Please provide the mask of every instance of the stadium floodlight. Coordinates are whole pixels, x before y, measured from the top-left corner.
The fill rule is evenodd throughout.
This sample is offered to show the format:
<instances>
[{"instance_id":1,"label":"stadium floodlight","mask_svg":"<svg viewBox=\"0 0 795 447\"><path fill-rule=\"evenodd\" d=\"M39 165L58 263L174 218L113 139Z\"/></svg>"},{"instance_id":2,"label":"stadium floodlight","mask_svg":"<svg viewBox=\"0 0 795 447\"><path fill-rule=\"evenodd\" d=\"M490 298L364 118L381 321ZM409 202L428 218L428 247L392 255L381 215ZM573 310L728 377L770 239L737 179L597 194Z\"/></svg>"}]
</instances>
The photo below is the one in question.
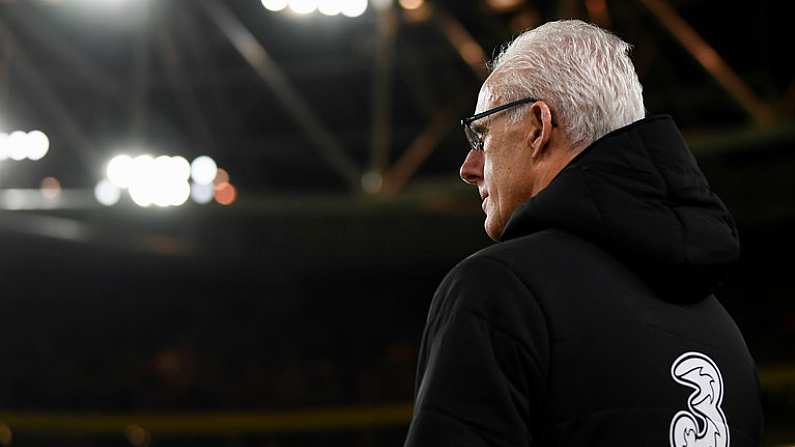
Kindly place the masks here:
<instances>
[{"instance_id":1,"label":"stadium floodlight","mask_svg":"<svg viewBox=\"0 0 795 447\"><path fill-rule=\"evenodd\" d=\"M318 0L288 0L288 6L290 10L297 14L303 15L311 13L315 11L318 7Z\"/></svg>"},{"instance_id":2,"label":"stadium floodlight","mask_svg":"<svg viewBox=\"0 0 795 447\"><path fill-rule=\"evenodd\" d=\"M407 10L414 10L418 9L424 5L424 0L399 0L399 5L400 3L401 7Z\"/></svg>"},{"instance_id":3,"label":"stadium floodlight","mask_svg":"<svg viewBox=\"0 0 795 447\"><path fill-rule=\"evenodd\" d=\"M208 156L198 156L191 164L191 176L196 183L203 184L208 184L212 183L217 173L217 165L215 161Z\"/></svg>"},{"instance_id":4,"label":"stadium floodlight","mask_svg":"<svg viewBox=\"0 0 795 447\"><path fill-rule=\"evenodd\" d=\"M237 195L237 190L231 183L225 183L216 188L215 193L215 199L219 204L224 205L230 205L236 201Z\"/></svg>"},{"instance_id":5,"label":"stadium floodlight","mask_svg":"<svg viewBox=\"0 0 795 447\"><path fill-rule=\"evenodd\" d=\"M288 9L295 14L302 15L306 15L317 11L326 16L334 16L340 13L348 17L357 17L363 14L368 7L368 0L262 0L263 7L271 11L280 11ZM384 9L390 4L392 0L374 0L374 5L379 9Z\"/></svg>"},{"instance_id":6,"label":"stadium floodlight","mask_svg":"<svg viewBox=\"0 0 795 447\"><path fill-rule=\"evenodd\" d=\"M172 201L172 195L174 195L175 185L178 181L176 178L179 174L174 168L171 157L163 155L155 158L152 167L152 171L148 180L151 185L152 195L151 202L160 207L166 207L170 205Z\"/></svg>"},{"instance_id":7,"label":"stadium floodlight","mask_svg":"<svg viewBox=\"0 0 795 447\"><path fill-rule=\"evenodd\" d=\"M150 177L151 173L155 170L155 160L151 155L145 154L134 158L132 163L130 185L129 183L128 191L134 203L142 207L150 207L154 202L158 192L156 183Z\"/></svg>"},{"instance_id":8,"label":"stadium floodlight","mask_svg":"<svg viewBox=\"0 0 795 447\"><path fill-rule=\"evenodd\" d=\"M186 202L191 195L191 188L189 182L182 180L178 180L169 183L167 191L168 199L168 206L181 206Z\"/></svg>"},{"instance_id":9,"label":"stadium floodlight","mask_svg":"<svg viewBox=\"0 0 795 447\"><path fill-rule=\"evenodd\" d=\"M20 161L26 158L28 153L28 136L26 132L22 131L14 131L9 136L7 140L9 158L16 161Z\"/></svg>"},{"instance_id":10,"label":"stadium floodlight","mask_svg":"<svg viewBox=\"0 0 795 447\"><path fill-rule=\"evenodd\" d=\"M108 164L106 170L106 175L109 181L118 188L127 188L131 184L133 173L133 160L129 155L124 154L113 157Z\"/></svg>"},{"instance_id":11,"label":"stadium floodlight","mask_svg":"<svg viewBox=\"0 0 795 447\"><path fill-rule=\"evenodd\" d=\"M184 157L180 156L172 156L171 159L172 167L175 177L181 180L188 181L191 175L191 165Z\"/></svg>"},{"instance_id":12,"label":"stadium floodlight","mask_svg":"<svg viewBox=\"0 0 795 447\"><path fill-rule=\"evenodd\" d=\"M318 11L323 14L329 16L339 15L342 11L342 6L339 0L318 0Z\"/></svg>"},{"instance_id":13,"label":"stadium floodlight","mask_svg":"<svg viewBox=\"0 0 795 447\"><path fill-rule=\"evenodd\" d=\"M0 132L0 160L10 159L17 161L28 159L35 161L42 159L48 153L50 146L50 141L46 134L38 130L27 132L19 130L9 133Z\"/></svg>"},{"instance_id":14,"label":"stadium floodlight","mask_svg":"<svg viewBox=\"0 0 795 447\"><path fill-rule=\"evenodd\" d=\"M42 197L47 201L51 202L55 202L59 200L61 196L62 192L62 188L60 182L57 178L53 177L44 177L41 183L40 190Z\"/></svg>"},{"instance_id":15,"label":"stadium floodlight","mask_svg":"<svg viewBox=\"0 0 795 447\"><path fill-rule=\"evenodd\" d=\"M191 183L191 197L193 201L199 204L206 204L212 201L214 197L214 184L205 184Z\"/></svg>"},{"instance_id":16,"label":"stadium floodlight","mask_svg":"<svg viewBox=\"0 0 795 447\"><path fill-rule=\"evenodd\" d=\"M111 206L117 203L121 196L121 190L107 179L104 179L96 184L94 191L95 197L100 204L107 206Z\"/></svg>"},{"instance_id":17,"label":"stadium floodlight","mask_svg":"<svg viewBox=\"0 0 795 447\"><path fill-rule=\"evenodd\" d=\"M153 180L162 182L172 178L178 177L180 173L176 169L175 163L174 165L170 156L161 155L155 158L154 160L152 176Z\"/></svg>"},{"instance_id":18,"label":"stadium floodlight","mask_svg":"<svg viewBox=\"0 0 795 447\"><path fill-rule=\"evenodd\" d=\"M190 197L190 186L184 176L183 168L180 162L174 162L175 157L164 156L160 156L154 159L153 171L149 180L153 191L152 202L159 207L177 206L182 205Z\"/></svg>"},{"instance_id":19,"label":"stadium floodlight","mask_svg":"<svg viewBox=\"0 0 795 447\"><path fill-rule=\"evenodd\" d=\"M26 155L29 159L34 161L42 159L47 154L50 147L50 141L46 134L38 130L34 130L27 133L26 140L27 153Z\"/></svg>"},{"instance_id":20,"label":"stadium floodlight","mask_svg":"<svg viewBox=\"0 0 795 447\"><path fill-rule=\"evenodd\" d=\"M99 182L95 189L95 195L99 203L113 205L119 200L113 196L126 188L133 202L142 207L158 206L163 208L183 205L193 195L196 202L205 203L213 199L213 181L219 172L226 172L218 169L214 160L206 156L199 157L191 164L183 156L169 156L163 155L155 157L145 153L134 158L125 154L114 156L106 167L106 183ZM200 183L206 187L193 190L189 181L193 176L194 188ZM205 198L206 192L196 192L209 187L209 197Z\"/></svg>"},{"instance_id":21,"label":"stadium floodlight","mask_svg":"<svg viewBox=\"0 0 795 447\"><path fill-rule=\"evenodd\" d=\"M366 11L368 4L367 0L341 0L341 10L342 14L348 17L357 17L361 15Z\"/></svg>"},{"instance_id":22,"label":"stadium floodlight","mask_svg":"<svg viewBox=\"0 0 795 447\"><path fill-rule=\"evenodd\" d=\"M288 5L288 0L262 0L262 6L269 10L276 12L284 10Z\"/></svg>"},{"instance_id":23,"label":"stadium floodlight","mask_svg":"<svg viewBox=\"0 0 795 447\"><path fill-rule=\"evenodd\" d=\"M224 169L219 167L216 176L213 181L213 186L217 187L223 183L227 183L230 182L230 177L228 172Z\"/></svg>"}]
</instances>

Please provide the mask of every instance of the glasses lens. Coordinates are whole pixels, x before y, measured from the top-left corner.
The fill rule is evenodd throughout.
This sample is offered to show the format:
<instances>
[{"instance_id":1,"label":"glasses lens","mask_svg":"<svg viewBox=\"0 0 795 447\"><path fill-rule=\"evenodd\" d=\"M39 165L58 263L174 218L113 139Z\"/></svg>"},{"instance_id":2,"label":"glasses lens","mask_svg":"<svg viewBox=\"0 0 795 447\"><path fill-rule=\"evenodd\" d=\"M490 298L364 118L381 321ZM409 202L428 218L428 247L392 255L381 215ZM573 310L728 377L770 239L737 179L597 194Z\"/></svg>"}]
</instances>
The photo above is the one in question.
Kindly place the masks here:
<instances>
[{"instance_id":1,"label":"glasses lens","mask_svg":"<svg viewBox=\"0 0 795 447\"><path fill-rule=\"evenodd\" d=\"M481 150L480 137L470 126L468 123L464 127L464 132L472 150Z\"/></svg>"}]
</instances>

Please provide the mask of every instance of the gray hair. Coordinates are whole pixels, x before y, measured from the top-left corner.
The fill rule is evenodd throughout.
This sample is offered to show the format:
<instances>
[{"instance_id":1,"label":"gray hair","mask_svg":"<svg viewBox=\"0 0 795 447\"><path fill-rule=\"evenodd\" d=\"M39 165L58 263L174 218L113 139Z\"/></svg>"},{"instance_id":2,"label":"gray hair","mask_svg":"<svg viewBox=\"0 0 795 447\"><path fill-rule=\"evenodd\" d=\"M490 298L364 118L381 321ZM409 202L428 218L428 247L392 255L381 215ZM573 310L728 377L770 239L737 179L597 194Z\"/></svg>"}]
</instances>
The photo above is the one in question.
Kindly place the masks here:
<instances>
[{"instance_id":1,"label":"gray hair","mask_svg":"<svg viewBox=\"0 0 795 447\"><path fill-rule=\"evenodd\" d=\"M490 65L494 82L490 87L491 94L502 96L507 101L529 96L545 101L558 116L559 123L570 140L573 148L584 148L605 134L643 118L645 114L641 85L629 56L631 45L612 34L594 25L577 20L553 21L523 33L502 48ZM518 123L526 109L522 107L512 110L511 119Z\"/></svg>"}]
</instances>

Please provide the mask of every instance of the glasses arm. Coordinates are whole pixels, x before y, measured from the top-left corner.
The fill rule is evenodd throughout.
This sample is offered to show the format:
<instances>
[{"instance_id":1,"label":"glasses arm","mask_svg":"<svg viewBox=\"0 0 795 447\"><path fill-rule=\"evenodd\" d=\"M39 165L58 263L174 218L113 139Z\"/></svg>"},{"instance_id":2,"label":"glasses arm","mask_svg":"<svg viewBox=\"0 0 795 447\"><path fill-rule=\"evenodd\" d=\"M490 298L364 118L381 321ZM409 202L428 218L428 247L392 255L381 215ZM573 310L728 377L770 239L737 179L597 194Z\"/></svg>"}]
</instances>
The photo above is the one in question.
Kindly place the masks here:
<instances>
[{"instance_id":1,"label":"glasses arm","mask_svg":"<svg viewBox=\"0 0 795 447\"><path fill-rule=\"evenodd\" d=\"M532 97L528 97L522 99L504 104L499 106L474 115L465 118L461 120L461 125L465 126L476 120L480 119L487 116L507 109L521 104L538 101L538 99Z\"/></svg>"}]
</instances>

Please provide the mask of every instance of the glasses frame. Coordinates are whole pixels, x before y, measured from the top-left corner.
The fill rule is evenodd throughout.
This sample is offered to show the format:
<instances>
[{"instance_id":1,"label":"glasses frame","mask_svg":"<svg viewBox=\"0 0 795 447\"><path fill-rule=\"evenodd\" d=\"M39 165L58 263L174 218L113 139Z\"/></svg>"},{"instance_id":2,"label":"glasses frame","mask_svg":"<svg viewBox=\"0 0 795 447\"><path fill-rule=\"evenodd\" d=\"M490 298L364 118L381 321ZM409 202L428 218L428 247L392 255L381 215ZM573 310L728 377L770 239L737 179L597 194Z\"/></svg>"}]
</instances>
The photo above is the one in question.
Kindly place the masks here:
<instances>
[{"instance_id":1,"label":"glasses frame","mask_svg":"<svg viewBox=\"0 0 795 447\"><path fill-rule=\"evenodd\" d=\"M501 111L523 104L540 101L539 99L534 97L528 97L507 103L485 111L463 118L460 122L468 142L469 142L471 150L478 151L482 151L484 148L484 141L480 134L472 128L471 123L477 120Z\"/></svg>"}]
</instances>

